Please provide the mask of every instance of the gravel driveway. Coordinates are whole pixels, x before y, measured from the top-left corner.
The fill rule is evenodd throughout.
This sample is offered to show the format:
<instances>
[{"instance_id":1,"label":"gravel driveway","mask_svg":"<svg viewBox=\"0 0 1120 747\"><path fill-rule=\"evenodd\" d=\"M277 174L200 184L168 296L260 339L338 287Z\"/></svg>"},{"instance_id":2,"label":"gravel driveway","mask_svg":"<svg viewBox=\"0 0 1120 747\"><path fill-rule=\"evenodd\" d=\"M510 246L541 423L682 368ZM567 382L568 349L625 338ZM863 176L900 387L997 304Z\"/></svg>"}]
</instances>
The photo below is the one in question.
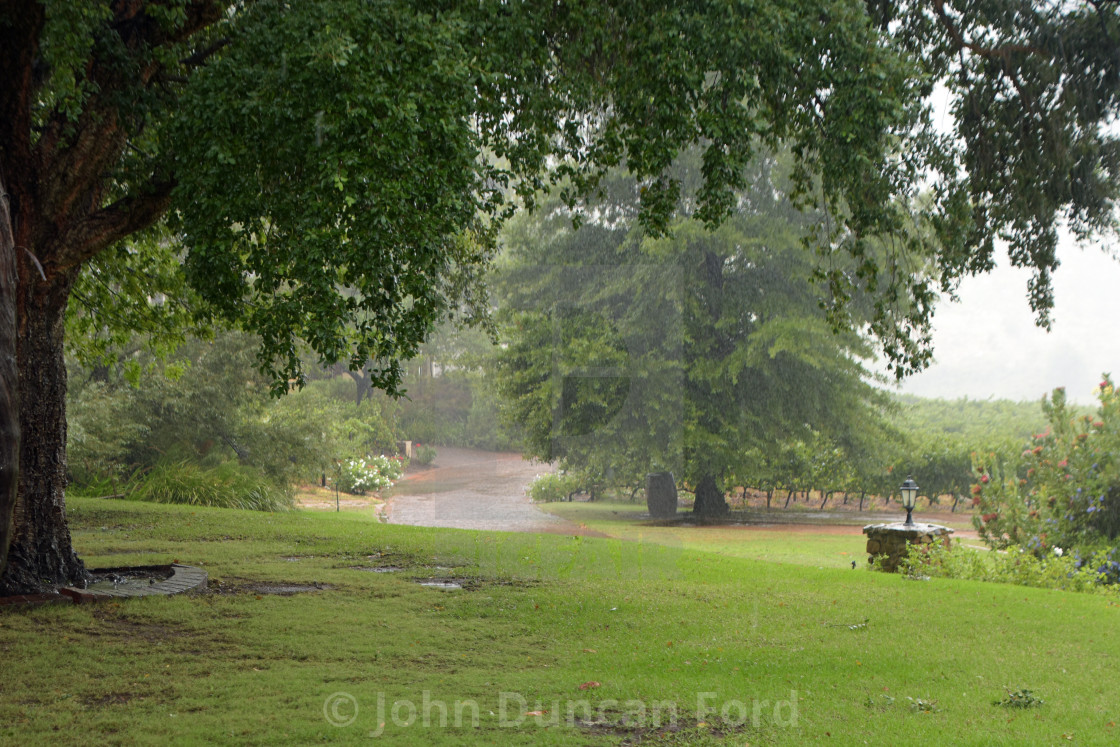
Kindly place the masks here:
<instances>
[{"instance_id":1,"label":"gravel driveway","mask_svg":"<svg viewBox=\"0 0 1120 747\"><path fill-rule=\"evenodd\" d=\"M489 452L439 446L435 461L427 469L411 470L387 495L387 515L389 523L452 528L587 535L594 534L576 524L543 512L531 504L525 492L526 485L537 475L551 470L550 466L525 460L519 454Z\"/></svg>"}]
</instances>

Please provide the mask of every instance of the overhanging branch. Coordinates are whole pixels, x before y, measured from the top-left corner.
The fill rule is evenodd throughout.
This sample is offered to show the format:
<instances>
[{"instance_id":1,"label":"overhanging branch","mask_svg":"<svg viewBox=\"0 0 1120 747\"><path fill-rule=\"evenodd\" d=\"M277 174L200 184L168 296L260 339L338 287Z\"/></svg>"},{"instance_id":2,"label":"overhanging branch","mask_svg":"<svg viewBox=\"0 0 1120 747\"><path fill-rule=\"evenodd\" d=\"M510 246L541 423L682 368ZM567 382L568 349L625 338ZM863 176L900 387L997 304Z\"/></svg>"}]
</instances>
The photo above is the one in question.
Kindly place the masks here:
<instances>
[{"instance_id":1,"label":"overhanging branch","mask_svg":"<svg viewBox=\"0 0 1120 747\"><path fill-rule=\"evenodd\" d=\"M126 196L92 213L59 236L56 244L52 271L64 270L83 263L114 243L130 235L152 226L165 214L170 204L170 198L174 183L168 181L150 184L143 193Z\"/></svg>"},{"instance_id":2,"label":"overhanging branch","mask_svg":"<svg viewBox=\"0 0 1120 747\"><path fill-rule=\"evenodd\" d=\"M1032 54L1048 57L1052 55L1038 47L1028 44L1004 44L996 46L986 46L968 41L961 30L947 12L945 5L945 0L933 0L932 6L938 20L948 33L954 47L959 50L966 50L981 57L1003 60L1006 64L1013 55Z\"/></svg>"},{"instance_id":3,"label":"overhanging branch","mask_svg":"<svg viewBox=\"0 0 1120 747\"><path fill-rule=\"evenodd\" d=\"M210 57L231 43L231 39L227 38L223 38L206 48L199 50L188 56L179 60L180 64L189 67L196 67L201 65Z\"/></svg>"}]
</instances>

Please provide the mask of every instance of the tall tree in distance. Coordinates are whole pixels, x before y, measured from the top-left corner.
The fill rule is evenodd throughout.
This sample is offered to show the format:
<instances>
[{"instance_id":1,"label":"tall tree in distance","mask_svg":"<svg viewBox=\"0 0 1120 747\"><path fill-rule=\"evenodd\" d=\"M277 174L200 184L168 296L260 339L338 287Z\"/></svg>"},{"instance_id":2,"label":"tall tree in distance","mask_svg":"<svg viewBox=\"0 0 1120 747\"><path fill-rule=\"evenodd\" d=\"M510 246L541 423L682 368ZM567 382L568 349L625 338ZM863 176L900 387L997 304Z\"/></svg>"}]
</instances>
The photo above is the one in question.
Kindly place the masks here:
<instances>
[{"instance_id":1,"label":"tall tree in distance","mask_svg":"<svg viewBox=\"0 0 1120 747\"><path fill-rule=\"evenodd\" d=\"M810 283L817 260L799 242L813 216L800 212L786 199L776 160L759 157L751 170L751 188L739 194L735 213L720 227L711 231L692 218L674 222L671 237L653 238L625 216L633 213L637 184L630 184L631 210L623 198L573 232L562 219L529 219L510 232L510 258L502 264L497 284L508 345L497 354L493 374L506 398L509 416L524 428L532 455L587 474L593 484L639 485L648 471L670 470L696 492L696 513L725 513L724 489L732 478L752 484L779 459L780 444L799 440L828 446L853 461L874 447L875 427L886 397L868 382L860 360L870 355L872 347L855 332L836 335L825 318L815 286ZM871 313L861 299L853 299L853 315L858 307ZM696 182L682 169L682 183Z\"/></svg>"}]
</instances>

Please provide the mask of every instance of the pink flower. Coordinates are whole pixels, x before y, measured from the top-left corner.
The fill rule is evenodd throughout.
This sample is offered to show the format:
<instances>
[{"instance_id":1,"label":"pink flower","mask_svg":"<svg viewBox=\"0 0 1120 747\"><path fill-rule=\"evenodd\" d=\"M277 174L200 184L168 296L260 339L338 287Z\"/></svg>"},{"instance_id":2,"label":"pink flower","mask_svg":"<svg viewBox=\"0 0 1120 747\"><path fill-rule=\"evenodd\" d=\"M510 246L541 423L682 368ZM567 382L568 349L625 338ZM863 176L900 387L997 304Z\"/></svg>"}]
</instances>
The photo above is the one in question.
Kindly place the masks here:
<instances>
[{"instance_id":1,"label":"pink flower","mask_svg":"<svg viewBox=\"0 0 1120 747\"><path fill-rule=\"evenodd\" d=\"M1064 459L1056 466L1061 467L1065 467L1069 464L1067 459Z\"/></svg>"},{"instance_id":2,"label":"pink flower","mask_svg":"<svg viewBox=\"0 0 1120 747\"><path fill-rule=\"evenodd\" d=\"M989 477L986 473L980 477L980 482L986 484L989 482Z\"/></svg>"}]
</instances>

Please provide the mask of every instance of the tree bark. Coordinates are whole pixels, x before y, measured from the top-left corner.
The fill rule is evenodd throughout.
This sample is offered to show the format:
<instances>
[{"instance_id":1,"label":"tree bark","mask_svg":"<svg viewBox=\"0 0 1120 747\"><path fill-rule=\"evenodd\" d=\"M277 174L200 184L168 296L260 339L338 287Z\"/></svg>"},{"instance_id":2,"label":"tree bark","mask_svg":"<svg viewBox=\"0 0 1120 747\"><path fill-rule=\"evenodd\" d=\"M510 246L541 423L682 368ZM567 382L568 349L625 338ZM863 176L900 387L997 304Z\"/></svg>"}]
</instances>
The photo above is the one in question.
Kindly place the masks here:
<instances>
[{"instance_id":1,"label":"tree bark","mask_svg":"<svg viewBox=\"0 0 1120 747\"><path fill-rule=\"evenodd\" d=\"M6 570L0 578L0 592L12 593L31 592L53 585L81 584L87 576L84 565L74 552L66 518L64 493L66 485L66 371L63 354L63 335L66 306L77 270L57 273L44 281L32 260L16 258L19 268L19 286L16 296L19 323L18 336L20 463L17 500L13 514L13 529Z\"/></svg>"},{"instance_id":2,"label":"tree bark","mask_svg":"<svg viewBox=\"0 0 1120 747\"><path fill-rule=\"evenodd\" d=\"M697 485L693 513L702 516L718 516L725 515L731 511L725 499L723 492L718 486L713 476L705 475Z\"/></svg>"},{"instance_id":3,"label":"tree bark","mask_svg":"<svg viewBox=\"0 0 1120 747\"><path fill-rule=\"evenodd\" d=\"M364 399L370 392L372 387L372 377L369 372L368 368L364 367L361 370L349 372L355 382L356 388L356 398L355 402L358 407Z\"/></svg>"},{"instance_id":4,"label":"tree bark","mask_svg":"<svg viewBox=\"0 0 1120 747\"><path fill-rule=\"evenodd\" d=\"M82 264L117 242L154 224L168 210L173 183L160 164L151 161L148 176L138 167L131 181L120 165L128 139L143 128L129 116L134 104L161 83L160 74L182 70L151 50L168 49L224 18L229 4L208 0L191 0L181 5L181 23L160 23L153 10L159 4L147 2L110 2L112 16L98 30L80 72L89 89L77 114L53 110L38 124L32 114L43 104L41 40L46 23L45 3L28 0L0 0L0 68L5 74L0 90L0 192L11 194L0 200L0 427L0 591L31 591L52 584L81 582L87 574L72 548L65 515L66 457L66 373L63 355L63 322L71 289ZM13 450L18 448L18 472L10 466Z\"/></svg>"},{"instance_id":5,"label":"tree bark","mask_svg":"<svg viewBox=\"0 0 1120 747\"><path fill-rule=\"evenodd\" d=\"M8 194L5 189L3 174L0 172L0 577L7 567L7 553L11 542L12 518L17 499L18 489L20 432L19 427L19 392L18 383L16 294L17 284L15 244L11 223Z\"/></svg>"}]
</instances>

